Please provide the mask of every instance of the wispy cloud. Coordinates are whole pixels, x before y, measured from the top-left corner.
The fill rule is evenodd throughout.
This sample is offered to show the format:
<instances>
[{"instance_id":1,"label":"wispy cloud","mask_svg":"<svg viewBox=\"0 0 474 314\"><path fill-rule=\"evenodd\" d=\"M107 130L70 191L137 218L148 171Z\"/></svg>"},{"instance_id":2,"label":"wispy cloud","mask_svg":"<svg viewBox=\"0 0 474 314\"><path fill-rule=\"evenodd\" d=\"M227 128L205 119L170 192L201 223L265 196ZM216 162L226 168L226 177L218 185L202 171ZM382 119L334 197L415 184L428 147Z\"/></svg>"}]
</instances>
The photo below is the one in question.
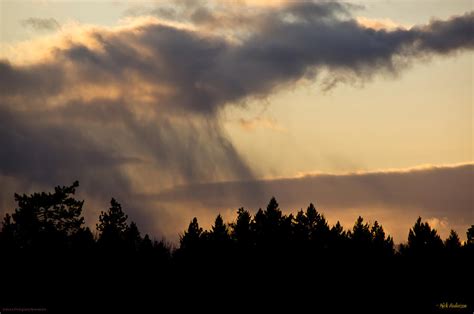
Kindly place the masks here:
<instances>
[{"instance_id":1,"label":"wispy cloud","mask_svg":"<svg viewBox=\"0 0 474 314\"><path fill-rule=\"evenodd\" d=\"M21 25L25 27L30 27L36 30L44 31L45 30L51 31L52 30L56 30L60 28L60 24L59 23L56 19L52 18L42 18L30 17L30 18L22 20Z\"/></svg>"},{"instance_id":2,"label":"wispy cloud","mask_svg":"<svg viewBox=\"0 0 474 314\"><path fill-rule=\"evenodd\" d=\"M286 131L287 129L280 125L279 125L275 119L266 118L257 116L259 117L251 118L253 119L248 119L240 118L238 122L242 129L249 131L253 131L260 128L272 130L282 132Z\"/></svg>"},{"instance_id":3,"label":"wispy cloud","mask_svg":"<svg viewBox=\"0 0 474 314\"><path fill-rule=\"evenodd\" d=\"M356 20L360 25L364 27L369 28L376 30L385 30L392 31L398 29L408 29L413 26L411 25L406 25L399 23L387 18L379 19L370 18L362 16L358 16L357 15Z\"/></svg>"}]
</instances>

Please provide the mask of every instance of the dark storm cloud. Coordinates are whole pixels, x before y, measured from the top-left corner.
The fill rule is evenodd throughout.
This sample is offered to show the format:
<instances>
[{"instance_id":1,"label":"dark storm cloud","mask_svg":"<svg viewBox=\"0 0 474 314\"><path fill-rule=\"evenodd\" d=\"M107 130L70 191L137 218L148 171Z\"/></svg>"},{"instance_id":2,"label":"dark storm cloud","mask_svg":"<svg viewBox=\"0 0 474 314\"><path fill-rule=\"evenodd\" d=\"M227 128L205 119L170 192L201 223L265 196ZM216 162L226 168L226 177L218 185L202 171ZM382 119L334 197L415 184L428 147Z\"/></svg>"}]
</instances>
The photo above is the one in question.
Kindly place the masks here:
<instances>
[{"instance_id":1,"label":"dark storm cloud","mask_svg":"<svg viewBox=\"0 0 474 314\"><path fill-rule=\"evenodd\" d=\"M59 28L60 28L60 24L53 18L39 18L31 17L29 18L21 21L21 25L25 27L30 27L36 30L55 30Z\"/></svg>"},{"instance_id":2,"label":"dark storm cloud","mask_svg":"<svg viewBox=\"0 0 474 314\"><path fill-rule=\"evenodd\" d=\"M41 63L32 65L18 66L13 66L6 60L0 60L0 97L0 101L8 97L13 97L17 96L24 97L26 101L39 97L51 97L63 92L64 85L66 78L61 64L53 63ZM0 103L0 105L5 106L5 104Z\"/></svg>"},{"instance_id":3,"label":"dark storm cloud","mask_svg":"<svg viewBox=\"0 0 474 314\"><path fill-rule=\"evenodd\" d=\"M447 21L433 21L426 26L421 26L413 28L412 31L415 35L415 49L430 51L441 54L445 54L457 49L472 49L474 46L474 12L469 12L461 16L453 18Z\"/></svg>"},{"instance_id":4,"label":"dark storm cloud","mask_svg":"<svg viewBox=\"0 0 474 314\"><path fill-rule=\"evenodd\" d=\"M139 198L135 194L142 191L133 187L133 181L136 177L143 178L142 184L158 187L185 182L199 182L218 179L222 176L246 178L252 178L251 172L215 122L190 121L183 125L177 125L163 117L147 122L138 120L125 106L103 100L96 103L72 103L63 108L46 111L28 111L0 110L0 141L2 145L0 152L0 177L15 178L15 190L4 187L9 193L1 196L0 204L10 208L2 208L1 213L13 207L13 192L26 192L31 188L48 190L59 184L69 184L76 180L81 181L80 195L105 209L109 198L113 196L119 199L130 213L130 217L138 223L144 231L157 233L155 223L166 225L166 213L154 204ZM160 218L157 223L149 218L156 216ZM126 167L131 167L132 171L126 172ZM163 230L165 226L160 225L159 231Z\"/></svg>"},{"instance_id":5,"label":"dark storm cloud","mask_svg":"<svg viewBox=\"0 0 474 314\"><path fill-rule=\"evenodd\" d=\"M105 145L96 143L85 135L81 130L73 127L68 127L63 124L47 123L47 116L40 113L28 113L16 112L0 109L0 141L1 145L0 156L1 163L0 174L8 176L17 177L24 180L43 183L52 186L62 183L70 183L77 179L81 179L90 194L102 193L101 190L106 189L112 192L123 194L128 190L128 179L119 171L118 166L122 164L140 161L133 158L122 156L110 149L106 150Z\"/></svg>"},{"instance_id":6,"label":"dark storm cloud","mask_svg":"<svg viewBox=\"0 0 474 314\"><path fill-rule=\"evenodd\" d=\"M239 42L231 42L221 36L213 36L174 27L155 24L142 25L135 29L103 34L97 31L90 36L101 44L102 50L96 50L77 43L57 51L55 63L14 68L3 62L0 68L0 73L7 85L2 91L8 95L18 95L21 85L21 94L32 92L57 93L59 88L63 92L76 83L128 85L135 79L157 86L169 87L167 95L152 95L160 107L164 106L169 110L181 110L214 115L224 104L235 103L253 96L266 96L276 88L286 86L303 77L312 78L321 68L366 78L382 71L399 71L399 64L408 62L414 58L434 54L446 54L463 49L472 49L474 45L473 32L474 16L472 12L443 21L433 21L428 24L407 30L401 29L390 31L365 28L352 19L339 16L350 14L346 7L337 3L299 3L278 9L272 14L267 12L255 17L259 22L253 32ZM68 64L68 76L64 76L59 68Z\"/></svg>"},{"instance_id":7,"label":"dark storm cloud","mask_svg":"<svg viewBox=\"0 0 474 314\"><path fill-rule=\"evenodd\" d=\"M302 78L314 78L318 71L325 70L366 78L383 71L398 72L398 65L428 55L447 54L474 47L472 32L474 18L473 12L442 21L433 21L426 25L390 31L365 28L351 18L352 7L334 2L311 3L307 2L268 9L245 18L241 15L222 17L193 5L191 10L197 29L192 29L150 22L114 30L93 28L84 33L87 39L73 39L53 49L51 58L27 64L14 64L6 60L0 61L0 148L0 175L46 184L66 184L78 178L90 195L118 198L177 184L230 180L252 180L252 192L258 191L257 184L248 166L228 138L220 122L220 110L228 104L239 104L252 97L265 97L278 88L283 88ZM215 24L217 32L199 31L199 25ZM385 191L386 186L373 179L374 189ZM179 20L178 14L168 10L168 15ZM141 203L134 208L142 208L150 203ZM237 26L236 21L244 21L245 26ZM247 191L235 194L245 198ZM356 202L356 196L346 199Z\"/></svg>"}]
</instances>

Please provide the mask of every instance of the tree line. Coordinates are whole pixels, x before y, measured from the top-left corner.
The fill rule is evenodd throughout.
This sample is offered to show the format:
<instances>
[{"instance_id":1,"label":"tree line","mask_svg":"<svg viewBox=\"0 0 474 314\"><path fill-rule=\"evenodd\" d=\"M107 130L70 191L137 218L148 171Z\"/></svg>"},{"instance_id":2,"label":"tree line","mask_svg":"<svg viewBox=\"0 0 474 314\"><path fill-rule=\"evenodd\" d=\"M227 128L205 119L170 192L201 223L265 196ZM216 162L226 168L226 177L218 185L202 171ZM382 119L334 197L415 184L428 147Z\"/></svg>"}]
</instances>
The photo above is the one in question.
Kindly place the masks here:
<instances>
[{"instance_id":1,"label":"tree line","mask_svg":"<svg viewBox=\"0 0 474 314\"><path fill-rule=\"evenodd\" d=\"M445 240L428 223L418 218L408 233L408 240L397 247L379 222L368 223L360 216L351 229L345 230L338 221L332 226L313 204L293 214L283 214L276 199L272 198L265 209L259 209L254 215L240 207L234 221L227 224L219 214L209 230L204 230L195 217L180 236L179 246L174 247L163 240L155 240L150 235L141 233L136 223L130 220L118 200L112 198L108 209L101 212L94 232L85 225L83 214L84 201L74 198L79 184L76 180L71 186L57 186L53 192L14 195L17 205L14 211L5 215L0 233L0 308L29 305L44 306L50 313L89 312L91 304L98 310L109 312L112 308L121 312L127 304L137 313L138 306L154 307L172 304L174 312L205 301L207 306L215 307L218 301L247 313L249 301L260 306L253 310L279 311L288 306L288 312L301 312L308 306L325 313L347 311L384 313L412 311L416 313L447 311L440 308L440 304L461 304L471 311L472 285L474 278L472 267L474 260L474 225L467 230L467 240L463 244L454 229ZM168 303L178 295L185 303ZM105 295L113 295L109 300Z\"/></svg>"},{"instance_id":2,"label":"tree line","mask_svg":"<svg viewBox=\"0 0 474 314\"><path fill-rule=\"evenodd\" d=\"M351 230L344 230L339 221L331 227L324 215L319 212L312 203L303 211L286 215L281 211L275 198L271 199L265 210L259 209L254 216L243 208L238 208L236 220L226 224L219 213L210 230L203 230L195 216L180 238L179 247L174 248L163 240L152 240L148 234L142 236L135 222L128 223L128 218L119 202L112 197L108 210L102 211L96 224L97 236L85 225L82 213L84 202L74 198L75 191L80 184L76 181L70 186L57 186L53 193L34 193L30 195L14 195L17 207L12 214L7 213L4 218L0 235L0 246L2 251L53 251L64 250L85 252L89 250L109 254L117 253L155 255L167 260L201 257L212 254L214 258L230 254L256 254L260 251L269 253L314 254L346 254L392 256L396 254L418 256L437 254L453 254L474 249L474 225L467 230L467 240L463 245L456 231L451 230L448 238L443 241L435 229L419 217L408 233L408 240L396 250L391 236L387 235L379 222L367 223L360 215Z\"/></svg>"}]
</instances>

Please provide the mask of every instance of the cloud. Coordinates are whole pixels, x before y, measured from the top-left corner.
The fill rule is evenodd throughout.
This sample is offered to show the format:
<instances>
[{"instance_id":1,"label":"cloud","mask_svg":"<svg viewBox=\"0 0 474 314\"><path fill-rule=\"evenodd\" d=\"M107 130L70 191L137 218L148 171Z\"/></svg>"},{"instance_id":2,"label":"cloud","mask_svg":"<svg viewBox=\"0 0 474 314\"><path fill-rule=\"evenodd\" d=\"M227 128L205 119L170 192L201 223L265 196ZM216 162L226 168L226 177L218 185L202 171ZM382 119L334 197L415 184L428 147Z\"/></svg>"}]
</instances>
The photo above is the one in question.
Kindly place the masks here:
<instances>
[{"instance_id":1,"label":"cloud","mask_svg":"<svg viewBox=\"0 0 474 314\"><path fill-rule=\"evenodd\" d=\"M178 203L185 207L207 208L214 209L236 208L243 206L254 210L265 205L272 196L276 197L284 210L293 211L306 207L310 202L315 202L324 213L334 219L346 220L350 226L358 214L367 215L373 219L381 219L395 234L398 241L406 240L406 234L416 218L420 215L426 218L437 228L444 232L448 232L448 219L451 228L459 227L461 235L473 221L474 197L472 193L474 186L474 163L454 166L426 167L403 170L342 174L338 175L330 174L309 175L293 178L286 178L252 181L241 181L178 186L148 197L163 203L169 202Z\"/></svg>"},{"instance_id":2,"label":"cloud","mask_svg":"<svg viewBox=\"0 0 474 314\"><path fill-rule=\"evenodd\" d=\"M444 21L433 21L426 25L414 27L408 30L398 29L393 31L379 30L363 27L353 19L339 17L349 15L348 10L343 4L331 3L296 3L258 16L258 27L241 42L233 42L224 37L155 23L151 23L116 32L91 31L89 36L99 48L92 48L83 43L72 42L69 47L55 50L54 61L22 67L13 67L3 61L0 68L4 86L2 94L8 97L28 97L33 93L50 98L67 92L71 86L81 85L108 86L128 86L138 84L149 89L140 91L160 108L212 115L225 105L238 103L250 97L263 97L302 78L313 79L319 70L326 69L338 75L342 73L365 79L384 71L398 72L400 66L417 57L433 54L446 54L464 49L472 49L474 44L471 34L474 17L473 12Z\"/></svg>"},{"instance_id":3,"label":"cloud","mask_svg":"<svg viewBox=\"0 0 474 314\"><path fill-rule=\"evenodd\" d=\"M245 8L229 7L222 11L212 10L199 4L188 4L180 9L163 7L160 17L140 17L129 19L130 24L114 28L88 26L71 33L61 30L59 42L51 41L49 52L27 62L0 59L0 176L13 178L17 188L22 181L26 190L32 183L42 186L65 184L79 178L88 196L103 204L111 196L128 200L132 216L153 230L155 221L162 226L168 225L169 216L175 215L154 200L133 197L156 192L174 185L243 180L257 182L244 157L236 150L222 126L221 112L227 105L242 106L249 98L264 98L279 89L289 87L302 79L313 80L321 70L328 71L338 77L354 77L368 79L381 72L397 72L404 68L399 65L425 56L449 54L473 48L472 31L474 16L471 12L442 21L434 20L427 24L406 29L387 30L363 27L352 15L355 6L337 2L304 2L262 7L249 14ZM384 184L379 186L376 179L367 179L375 190L386 191ZM28 25L41 28L49 24L30 19ZM356 194L351 198L341 198L341 202L352 202L357 207L358 199ZM289 181L274 181L277 190L286 184L297 182ZM246 190L237 190L235 194L246 201ZM251 193L260 188L254 184ZM166 16L175 22L164 21Z\"/></svg>"},{"instance_id":4,"label":"cloud","mask_svg":"<svg viewBox=\"0 0 474 314\"><path fill-rule=\"evenodd\" d=\"M60 28L60 25L58 21L53 18L40 18L30 17L30 18L22 20L21 25L25 27L30 27L36 30L43 31L48 30L46 31L56 30Z\"/></svg>"},{"instance_id":5,"label":"cloud","mask_svg":"<svg viewBox=\"0 0 474 314\"><path fill-rule=\"evenodd\" d=\"M384 30L391 31L395 30L399 28L403 29L407 29L411 28L407 26L396 22L388 18L380 19L369 18L361 16L357 16L356 20L360 25L364 27L369 28L376 30Z\"/></svg>"},{"instance_id":6,"label":"cloud","mask_svg":"<svg viewBox=\"0 0 474 314\"><path fill-rule=\"evenodd\" d=\"M268 129L276 131L282 132L286 131L286 129L278 124L275 120L275 119L266 118L258 116L257 117L250 119L248 119L240 118L238 122L242 129L249 131L253 131L258 128Z\"/></svg>"},{"instance_id":7,"label":"cloud","mask_svg":"<svg viewBox=\"0 0 474 314\"><path fill-rule=\"evenodd\" d=\"M301 177L215 183L206 183L176 187L159 193L156 198L161 201L167 201L171 200L180 201L200 202L209 207L222 207L233 193L237 193L241 202L252 207L261 206L273 195L279 196L283 200L290 204L312 200L316 201L324 207L341 208L362 207L367 206L374 207L378 206L409 209L421 208L435 214L444 213L448 207L450 212L459 214L466 217L471 214L474 197L471 192L474 182L473 175L474 163L451 167L428 167L406 171L373 172L341 174L328 174L306 175ZM262 187L263 194L252 193L256 184Z\"/></svg>"},{"instance_id":8,"label":"cloud","mask_svg":"<svg viewBox=\"0 0 474 314\"><path fill-rule=\"evenodd\" d=\"M79 129L73 127L67 128L62 123L58 124L47 120L46 116L29 113L21 113L4 110L0 110L0 142L2 146L0 153L0 159L2 163L2 174L36 182L40 182L55 186L59 182L71 182L78 177L97 178L84 182L91 193L99 190L105 186L126 186L127 179L114 169L121 164L139 162L139 160L129 157L121 156L112 149L103 144L95 143Z\"/></svg>"},{"instance_id":9,"label":"cloud","mask_svg":"<svg viewBox=\"0 0 474 314\"><path fill-rule=\"evenodd\" d=\"M449 224L448 220L446 217L438 218L434 217L426 220L427 223L433 228L438 230L447 229L447 227Z\"/></svg>"},{"instance_id":10,"label":"cloud","mask_svg":"<svg viewBox=\"0 0 474 314\"><path fill-rule=\"evenodd\" d=\"M157 205L136 197L137 193L155 191L167 186L187 182L201 182L234 178L252 178L252 173L228 140L224 137L220 125L213 120L194 118L177 118L155 117L149 120L138 117L117 102L108 103L104 100L93 103L81 104L74 103L60 109L21 112L17 110L0 110L1 175L18 179L24 185L15 185L17 190L8 189L10 200L13 200L13 192L25 192L29 190L48 189L58 184L69 184L77 179L81 182L81 191L89 204L97 204L101 207L89 208L89 217L95 215L107 205L107 199L113 196L119 199L130 212L130 217L139 223L143 229L154 234L165 229L169 221L161 221L165 214ZM12 201L3 203L13 206ZM158 217L157 222L149 217Z\"/></svg>"}]
</instances>

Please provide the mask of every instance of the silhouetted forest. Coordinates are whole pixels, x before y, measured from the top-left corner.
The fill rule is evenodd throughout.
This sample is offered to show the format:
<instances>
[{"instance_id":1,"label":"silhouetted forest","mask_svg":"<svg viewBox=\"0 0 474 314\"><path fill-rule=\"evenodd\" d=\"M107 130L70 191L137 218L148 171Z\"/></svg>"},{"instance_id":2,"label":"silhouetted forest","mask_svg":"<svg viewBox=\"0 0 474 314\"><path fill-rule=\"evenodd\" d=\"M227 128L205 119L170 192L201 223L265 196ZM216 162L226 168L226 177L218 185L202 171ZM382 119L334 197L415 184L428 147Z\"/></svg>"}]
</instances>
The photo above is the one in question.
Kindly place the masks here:
<instances>
[{"instance_id":1,"label":"silhouetted forest","mask_svg":"<svg viewBox=\"0 0 474 314\"><path fill-rule=\"evenodd\" d=\"M75 182L70 186L56 187L53 193L15 194L16 209L4 217L0 235L1 273L1 305L5 313L19 308L61 313L124 310L135 313L151 308L156 312L177 312L184 310L215 312L240 311L244 312L269 311L321 313L360 312L388 313L465 312L472 313L474 249L474 225L467 230L467 240L462 244L457 233L452 230L448 238L443 241L435 229L419 217L408 232L407 242L396 246L379 222L368 223L360 216L351 229L345 231L339 222L332 226L312 203L306 209L287 215L280 210L276 199L272 198L265 209L260 209L253 215L243 208L238 208L234 222L224 222L219 214L210 230L204 230L195 217L180 236L179 246L175 247L166 242L141 233L137 224L130 220L119 202L112 198L108 209L101 212L94 231L84 224L83 212L84 202L74 197L79 182Z\"/></svg>"}]
</instances>

